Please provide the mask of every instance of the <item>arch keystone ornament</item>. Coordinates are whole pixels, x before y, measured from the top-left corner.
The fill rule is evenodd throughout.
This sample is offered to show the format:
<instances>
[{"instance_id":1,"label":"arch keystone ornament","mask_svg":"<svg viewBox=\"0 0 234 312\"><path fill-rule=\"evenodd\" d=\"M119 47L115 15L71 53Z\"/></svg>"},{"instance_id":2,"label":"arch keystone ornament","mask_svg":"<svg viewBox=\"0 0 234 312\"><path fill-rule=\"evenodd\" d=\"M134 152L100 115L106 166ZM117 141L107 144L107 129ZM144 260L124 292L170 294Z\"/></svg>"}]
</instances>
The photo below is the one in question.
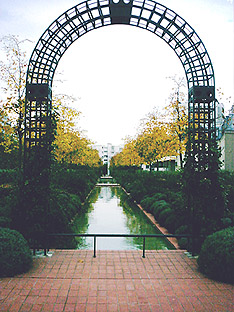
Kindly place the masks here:
<instances>
[{"instance_id":1,"label":"arch keystone ornament","mask_svg":"<svg viewBox=\"0 0 234 312\"><path fill-rule=\"evenodd\" d=\"M74 6L62 14L47 28L38 41L32 53L28 67L26 85L25 136L24 161L24 176L28 179L33 171L28 167L29 159L33 159L33 150L42 148L48 152L46 157L50 158L51 132L52 102L52 87L54 74L61 58L68 48L80 37L93 30L106 26L120 24L132 26L147 30L165 41L178 57L184 69L187 81L188 91L188 127L190 143L187 154L194 159L194 169L200 171L208 169L205 160L212 156L210 145L215 141L215 85L213 68L210 58L202 41L195 31L183 18L173 11L161 4L151 0L88 0ZM44 167L38 166L38 175ZM37 162L41 162L39 158L35 155Z\"/></svg>"}]
</instances>

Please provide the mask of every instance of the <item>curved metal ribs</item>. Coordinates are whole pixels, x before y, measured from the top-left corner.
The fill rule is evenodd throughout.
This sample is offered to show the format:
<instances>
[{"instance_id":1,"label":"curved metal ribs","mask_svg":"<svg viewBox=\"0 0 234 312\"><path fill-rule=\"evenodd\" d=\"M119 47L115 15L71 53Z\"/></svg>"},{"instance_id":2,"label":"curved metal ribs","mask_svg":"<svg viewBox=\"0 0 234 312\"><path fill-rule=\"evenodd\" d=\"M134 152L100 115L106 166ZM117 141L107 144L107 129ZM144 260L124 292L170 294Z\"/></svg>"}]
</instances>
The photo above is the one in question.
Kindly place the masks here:
<instances>
[{"instance_id":1,"label":"curved metal ribs","mask_svg":"<svg viewBox=\"0 0 234 312\"><path fill-rule=\"evenodd\" d=\"M192 27L181 17L173 11L162 5L151 0L88 0L73 7L62 14L48 27L39 40L30 58L27 75L25 129L25 159L27 159L27 154L33 146L41 146L50 145L48 132L50 127L52 100L51 91L54 73L61 58L73 42L88 32L98 28L114 24L125 24L148 30L164 40L174 51L182 63L187 79L189 98L188 104L190 137L192 138L191 153L194 159L197 159L198 170L202 165L200 160L211 157L209 143L215 139L215 87L213 67L209 56L203 43Z\"/></svg>"},{"instance_id":2,"label":"curved metal ribs","mask_svg":"<svg viewBox=\"0 0 234 312\"><path fill-rule=\"evenodd\" d=\"M113 24L127 24L148 30L164 40L175 52L179 58L184 68L188 83L188 87L197 86L214 86L214 74L211 61L204 45L199 37L194 30L184 19L174 12L166 7L156 2L149 0L135 0L127 1L120 0L116 3L112 0L89 0L89 1L81 3L68 10L59 17L48 27L39 40L32 54L29 64L27 82L30 83L44 83L52 85L53 76L60 59L71 44L83 35L94 29Z\"/></svg>"}]
</instances>

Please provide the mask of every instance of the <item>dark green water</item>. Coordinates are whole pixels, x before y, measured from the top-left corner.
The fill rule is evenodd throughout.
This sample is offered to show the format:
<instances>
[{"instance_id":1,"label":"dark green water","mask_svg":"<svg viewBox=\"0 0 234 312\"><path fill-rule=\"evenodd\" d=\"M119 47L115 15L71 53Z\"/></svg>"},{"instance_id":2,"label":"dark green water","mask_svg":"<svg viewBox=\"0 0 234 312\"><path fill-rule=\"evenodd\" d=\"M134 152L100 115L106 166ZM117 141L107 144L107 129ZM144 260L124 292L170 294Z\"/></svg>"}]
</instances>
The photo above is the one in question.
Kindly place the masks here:
<instances>
[{"instance_id":1,"label":"dark green water","mask_svg":"<svg viewBox=\"0 0 234 312\"><path fill-rule=\"evenodd\" d=\"M103 234L158 234L160 233L144 214L128 197L120 187L102 186L94 189L83 209L82 213L77 216L74 221L75 229L76 233ZM119 250L142 249L142 238L101 238L97 238L97 250ZM146 250L167 249L175 249L165 238L146 238ZM93 249L93 238L89 237L85 238L77 238L78 246L79 249Z\"/></svg>"}]
</instances>

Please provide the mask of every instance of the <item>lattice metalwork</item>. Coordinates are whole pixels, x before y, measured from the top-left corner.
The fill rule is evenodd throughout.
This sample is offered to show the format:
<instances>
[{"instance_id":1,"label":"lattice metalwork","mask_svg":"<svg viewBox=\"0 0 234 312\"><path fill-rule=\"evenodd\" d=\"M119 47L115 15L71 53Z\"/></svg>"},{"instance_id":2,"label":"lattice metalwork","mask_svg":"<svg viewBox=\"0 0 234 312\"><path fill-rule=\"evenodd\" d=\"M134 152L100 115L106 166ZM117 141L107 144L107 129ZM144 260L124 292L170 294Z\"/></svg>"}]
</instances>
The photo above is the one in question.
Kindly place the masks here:
<instances>
[{"instance_id":1,"label":"lattice metalwork","mask_svg":"<svg viewBox=\"0 0 234 312\"><path fill-rule=\"evenodd\" d=\"M194 86L189 89L188 114L190 142L190 156L194 158L193 164L195 167L194 169L201 171L208 169L209 159L213 156L212 147L213 144L216 139L215 134L215 121L216 117L215 112L215 91L214 86L205 87L203 86Z\"/></svg>"},{"instance_id":2,"label":"lattice metalwork","mask_svg":"<svg viewBox=\"0 0 234 312\"><path fill-rule=\"evenodd\" d=\"M32 54L29 64L27 81L30 83L47 83L51 85L54 73L61 57L73 42L86 33L97 28L113 24L126 24L145 29L155 34L164 40L175 52L179 58L185 70L189 88L193 86L214 86L214 75L211 61L204 45L199 37L194 30L184 19L174 12L166 7L156 2L149 0L142 1L138 0L128 1L123 2L122 0L116 3L111 0L91 0L77 5L64 13L51 24L40 38Z\"/></svg>"},{"instance_id":3,"label":"lattice metalwork","mask_svg":"<svg viewBox=\"0 0 234 312\"><path fill-rule=\"evenodd\" d=\"M81 3L66 11L60 16L48 27L39 40L33 52L29 62L27 77L27 96L25 140L26 146L30 148L33 145L41 144L46 125L40 116L50 115L50 113L44 111L44 108L51 110L51 90L54 73L61 58L72 43L85 34L90 31L105 26L116 24L124 24L134 26L148 30L164 40L174 51L182 63L187 79L189 94L189 125L192 135L198 141L198 145L204 145L204 138L209 139L215 139L215 111L214 74L212 64L209 56L203 43L192 27L181 17L173 11L159 3L149 0L90 0Z\"/></svg>"}]
</instances>

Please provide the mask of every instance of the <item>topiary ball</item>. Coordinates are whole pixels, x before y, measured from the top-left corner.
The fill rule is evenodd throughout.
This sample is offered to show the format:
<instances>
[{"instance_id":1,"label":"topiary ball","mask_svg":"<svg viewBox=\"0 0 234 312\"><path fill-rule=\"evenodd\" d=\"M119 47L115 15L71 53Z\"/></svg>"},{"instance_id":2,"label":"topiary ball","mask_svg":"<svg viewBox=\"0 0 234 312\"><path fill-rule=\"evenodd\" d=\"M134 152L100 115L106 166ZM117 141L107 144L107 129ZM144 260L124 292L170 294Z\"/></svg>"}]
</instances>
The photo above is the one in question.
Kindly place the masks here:
<instances>
[{"instance_id":1,"label":"topiary ball","mask_svg":"<svg viewBox=\"0 0 234 312\"><path fill-rule=\"evenodd\" d=\"M26 272L30 267L32 263L32 254L30 250L27 242L23 236L18 232L14 230L7 228L0 228L0 277L13 276L22 273Z\"/></svg>"},{"instance_id":2,"label":"topiary ball","mask_svg":"<svg viewBox=\"0 0 234 312\"><path fill-rule=\"evenodd\" d=\"M158 217L158 219L159 223L163 226L166 226L165 222L168 217L173 213L172 209L168 208L164 209L166 210L161 211Z\"/></svg>"},{"instance_id":3,"label":"topiary ball","mask_svg":"<svg viewBox=\"0 0 234 312\"><path fill-rule=\"evenodd\" d=\"M156 219L158 219L159 216L161 212L165 210L170 208L170 205L164 200L158 200L160 201L155 201L152 205L152 212Z\"/></svg>"},{"instance_id":4,"label":"topiary ball","mask_svg":"<svg viewBox=\"0 0 234 312\"><path fill-rule=\"evenodd\" d=\"M198 264L200 271L209 277L220 281L234 283L234 227L230 227L225 229L208 236L205 240L202 246L198 260Z\"/></svg>"}]
</instances>

